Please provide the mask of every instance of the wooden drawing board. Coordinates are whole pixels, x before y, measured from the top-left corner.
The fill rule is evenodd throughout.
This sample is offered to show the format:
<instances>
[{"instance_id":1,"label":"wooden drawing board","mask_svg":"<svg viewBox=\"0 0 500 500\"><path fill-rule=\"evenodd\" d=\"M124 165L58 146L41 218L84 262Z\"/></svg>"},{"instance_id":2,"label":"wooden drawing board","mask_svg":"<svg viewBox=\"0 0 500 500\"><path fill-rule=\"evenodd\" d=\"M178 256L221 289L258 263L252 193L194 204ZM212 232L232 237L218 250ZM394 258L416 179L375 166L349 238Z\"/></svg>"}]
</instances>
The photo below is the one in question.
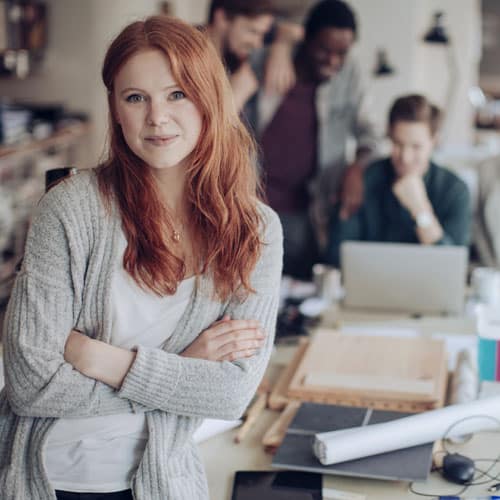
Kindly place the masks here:
<instances>
[{"instance_id":1,"label":"wooden drawing board","mask_svg":"<svg viewBox=\"0 0 500 500\"><path fill-rule=\"evenodd\" d=\"M358 406L367 405L371 407L391 409L402 411L422 411L443 406L447 379L446 351L443 341L426 338L404 338L361 336L344 336L333 330L322 329L317 331L306 350L291 380L288 390L288 396L299 400Z\"/></svg>"}]
</instances>

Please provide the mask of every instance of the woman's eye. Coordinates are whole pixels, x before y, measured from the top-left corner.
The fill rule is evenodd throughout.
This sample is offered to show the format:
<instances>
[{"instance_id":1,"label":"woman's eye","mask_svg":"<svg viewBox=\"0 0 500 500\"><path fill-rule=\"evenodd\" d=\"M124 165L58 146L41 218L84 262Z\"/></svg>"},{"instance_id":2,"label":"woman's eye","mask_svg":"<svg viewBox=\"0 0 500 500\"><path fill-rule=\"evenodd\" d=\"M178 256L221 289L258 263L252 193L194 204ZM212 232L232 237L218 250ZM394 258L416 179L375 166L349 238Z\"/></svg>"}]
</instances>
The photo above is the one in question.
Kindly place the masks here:
<instances>
[{"instance_id":1,"label":"woman's eye","mask_svg":"<svg viewBox=\"0 0 500 500\"><path fill-rule=\"evenodd\" d=\"M186 98L186 97L185 93L179 90L180 91L175 91L170 94L169 99L172 100L178 100Z\"/></svg>"},{"instance_id":2,"label":"woman's eye","mask_svg":"<svg viewBox=\"0 0 500 500\"><path fill-rule=\"evenodd\" d=\"M134 103L143 102L145 97L139 94L132 94L128 96L127 95L126 101L132 103Z\"/></svg>"}]
</instances>

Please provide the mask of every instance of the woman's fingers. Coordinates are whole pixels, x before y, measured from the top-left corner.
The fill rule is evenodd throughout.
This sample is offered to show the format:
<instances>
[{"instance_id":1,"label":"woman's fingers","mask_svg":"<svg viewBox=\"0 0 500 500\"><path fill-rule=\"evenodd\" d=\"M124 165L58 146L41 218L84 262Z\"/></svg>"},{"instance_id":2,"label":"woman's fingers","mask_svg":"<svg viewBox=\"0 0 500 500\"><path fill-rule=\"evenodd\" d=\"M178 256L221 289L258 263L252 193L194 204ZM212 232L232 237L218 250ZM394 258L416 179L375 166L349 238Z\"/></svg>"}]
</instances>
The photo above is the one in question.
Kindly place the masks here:
<instances>
[{"instance_id":1,"label":"woman's fingers","mask_svg":"<svg viewBox=\"0 0 500 500\"><path fill-rule=\"evenodd\" d=\"M251 336L249 334L248 338L238 339L232 339L228 340L225 344L221 345L217 351L218 357L223 358L231 353L235 353L252 350L254 352L258 350L263 346L264 342L264 337L255 335Z\"/></svg>"},{"instance_id":2,"label":"woman's fingers","mask_svg":"<svg viewBox=\"0 0 500 500\"><path fill-rule=\"evenodd\" d=\"M257 353L259 349L246 349L240 351L232 352L218 359L218 361L230 361L230 362L234 361L238 359L242 359L246 358L251 357Z\"/></svg>"},{"instance_id":3,"label":"woman's fingers","mask_svg":"<svg viewBox=\"0 0 500 500\"><path fill-rule=\"evenodd\" d=\"M264 332L260 329L259 322L254 320L232 320L226 315L206 330L185 349L181 354L183 356L216 361L231 360L254 355L263 345L265 338Z\"/></svg>"},{"instance_id":4,"label":"woman's fingers","mask_svg":"<svg viewBox=\"0 0 500 500\"><path fill-rule=\"evenodd\" d=\"M260 325L258 321L254 320L224 320L213 324L207 332L209 332L210 337L214 338L231 332L235 332L259 328Z\"/></svg>"}]
</instances>

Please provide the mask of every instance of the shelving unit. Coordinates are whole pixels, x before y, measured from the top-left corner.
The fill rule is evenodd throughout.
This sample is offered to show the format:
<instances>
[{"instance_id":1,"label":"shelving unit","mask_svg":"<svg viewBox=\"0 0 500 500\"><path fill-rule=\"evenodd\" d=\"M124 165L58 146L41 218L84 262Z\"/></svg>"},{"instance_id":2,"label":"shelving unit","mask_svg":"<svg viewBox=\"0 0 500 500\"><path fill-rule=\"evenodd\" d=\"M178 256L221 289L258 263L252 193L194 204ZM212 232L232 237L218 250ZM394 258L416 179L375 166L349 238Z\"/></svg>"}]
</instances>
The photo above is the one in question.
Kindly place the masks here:
<instances>
[{"instance_id":1,"label":"shelving unit","mask_svg":"<svg viewBox=\"0 0 500 500\"><path fill-rule=\"evenodd\" d=\"M47 42L47 6L44 0L0 0L0 76L11 76L18 78L26 78L30 73L33 65L42 59Z\"/></svg>"},{"instance_id":2,"label":"shelving unit","mask_svg":"<svg viewBox=\"0 0 500 500\"><path fill-rule=\"evenodd\" d=\"M16 266L22 255L27 231L33 210L44 191L45 177L45 170L74 164L78 148L83 147L85 139L90 131L90 125L86 123L78 123L62 128L46 139L29 141L15 146L0 147L0 308L6 304L12 285Z\"/></svg>"}]
</instances>

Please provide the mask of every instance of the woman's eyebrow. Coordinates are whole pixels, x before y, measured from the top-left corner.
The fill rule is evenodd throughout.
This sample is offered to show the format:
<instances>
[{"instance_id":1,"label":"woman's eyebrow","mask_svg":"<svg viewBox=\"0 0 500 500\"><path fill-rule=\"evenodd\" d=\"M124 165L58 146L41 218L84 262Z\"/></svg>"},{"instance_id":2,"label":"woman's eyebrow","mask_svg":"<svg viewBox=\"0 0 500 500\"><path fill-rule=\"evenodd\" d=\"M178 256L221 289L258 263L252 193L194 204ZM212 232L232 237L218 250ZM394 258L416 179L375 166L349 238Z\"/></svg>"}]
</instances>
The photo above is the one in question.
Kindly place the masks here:
<instances>
[{"instance_id":1,"label":"woman's eyebrow","mask_svg":"<svg viewBox=\"0 0 500 500\"><path fill-rule=\"evenodd\" d=\"M128 92L133 91L145 92L145 91L137 87L128 87L120 91L120 95L121 95ZM179 85L175 83L173 83L163 88L162 91L168 90L174 88L179 88Z\"/></svg>"}]
</instances>

